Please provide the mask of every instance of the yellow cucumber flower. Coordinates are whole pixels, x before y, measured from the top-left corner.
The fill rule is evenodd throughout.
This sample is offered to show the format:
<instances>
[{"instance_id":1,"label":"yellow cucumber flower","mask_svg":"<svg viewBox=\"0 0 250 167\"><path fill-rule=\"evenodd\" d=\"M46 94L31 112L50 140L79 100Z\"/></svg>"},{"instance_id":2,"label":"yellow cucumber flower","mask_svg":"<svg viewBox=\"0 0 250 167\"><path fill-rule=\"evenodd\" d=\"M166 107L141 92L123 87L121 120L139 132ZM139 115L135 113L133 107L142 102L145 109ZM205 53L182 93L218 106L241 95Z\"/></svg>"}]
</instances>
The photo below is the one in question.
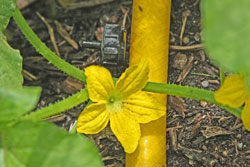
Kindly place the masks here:
<instances>
[{"instance_id":1,"label":"yellow cucumber flower","mask_svg":"<svg viewBox=\"0 0 250 167\"><path fill-rule=\"evenodd\" d=\"M244 106L241 114L241 118L245 127L249 132L250 130L250 97L247 85L245 79L244 75L234 74L232 75L227 77L222 85L219 89L219 90L215 92L215 100L220 103L226 105L227 105L233 108L237 108L242 106L244 103Z\"/></svg>"},{"instance_id":2,"label":"yellow cucumber flower","mask_svg":"<svg viewBox=\"0 0 250 167\"><path fill-rule=\"evenodd\" d=\"M96 134L105 128L110 120L110 125L111 129L127 153L131 153L135 151L141 134L140 127L140 123L146 123L158 119L166 114L166 107L157 101L154 96L145 92L141 91L144 88L148 81L148 75L149 71L148 60L144 59L139 64L127 68L115 84L114 83L110 72L104 67L94 65L86 68L85 72L87 79L87 86L89 97L93 103L86 107L79 117L77 123L77 131L81 133L90 134Z\"/></svg>"}]
</instances>

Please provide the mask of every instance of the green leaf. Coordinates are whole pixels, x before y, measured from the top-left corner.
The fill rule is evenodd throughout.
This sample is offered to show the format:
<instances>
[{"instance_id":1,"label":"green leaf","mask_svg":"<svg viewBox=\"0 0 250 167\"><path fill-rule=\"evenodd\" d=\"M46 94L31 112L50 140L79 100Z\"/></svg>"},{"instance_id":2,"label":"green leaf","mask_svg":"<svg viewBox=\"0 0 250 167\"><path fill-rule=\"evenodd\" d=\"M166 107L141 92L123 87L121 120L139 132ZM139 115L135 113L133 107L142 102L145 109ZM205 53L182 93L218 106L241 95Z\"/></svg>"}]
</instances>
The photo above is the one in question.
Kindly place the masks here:
<instances>
[{"instance_id":1,"label":"green leaf","mask_svg":"<svg viewBox=\"0 0 250 167\"><path fill-rule=\"evenodd\" d=\"M11 120L16 119L26 113L32 110L36 105L38 101L40 96L41 88L37 87L33 87L13 88L1 88L0 86L0 125Z\"/></svg>"},{"instance_id":2,"label":"green leaf","mask_svg":"<svg viewBox=\"0 0 250 167\"><path fill-rule=\"evenodd\" d=\"M6 41L6 38L0 30L0 87L19 87L21 86L23 82L23 78L21 73L22 71L22 58L18 50L15 50L10 47ZM0 3L1 5L1 1Z\"/></svg>"},{"instance_id":3,"label":"green leaf","mask_svg":"<svg viewBox=\"0 0 250 167\"><path fill-rule=\"evenodd\" d=\"M201 3L203 18L203 30L205 46L208 52L208 55L218 63L222 67L230 71L235 72L243 72L250 73L250 47L248 46L250 43L250 34L249 36L250 28L250 1L248 0L237 0L239 1L231 0L222 1L218 0L202 0Z\"/></svg>"},{"instance_id":4,"label":"green leaf","mask_svg":"<svg viewBox=\"0 0 250 167\"><path fill-rule=\"evenodd\" d=\"M101 159L95 146L90 140L83 136L78 134L76 135L67 133L67 132L60 129L54 125L50 123L40 122L41 123L23 122L18 123L18 124L2 133L2 139L3 153L5 167L99 167L103 166L101 160Z\"/></svg>"},{"instance_id":5,"label":"green leaf","mask_svg":"<svg viewBox=\"0 0 250 167\"><path fill-rule=\"evenodd\" d=\"M4 167L4 161L3 154L3 150L1 144L1 139L0 141L0 167ZM1 138L1 134L0 136Z\"/></svg>"},{"instance_id":6,"label":"green leaf","mask_svg":"<svg viewBox=\"0 0 250 167\"><path fill-rule=\"evenodd\" d=\"M16 7L16 0L0 0L0 31L4 30L8 24L10 18L14 12L14 11Z\"/></svg>"}]
</instances>

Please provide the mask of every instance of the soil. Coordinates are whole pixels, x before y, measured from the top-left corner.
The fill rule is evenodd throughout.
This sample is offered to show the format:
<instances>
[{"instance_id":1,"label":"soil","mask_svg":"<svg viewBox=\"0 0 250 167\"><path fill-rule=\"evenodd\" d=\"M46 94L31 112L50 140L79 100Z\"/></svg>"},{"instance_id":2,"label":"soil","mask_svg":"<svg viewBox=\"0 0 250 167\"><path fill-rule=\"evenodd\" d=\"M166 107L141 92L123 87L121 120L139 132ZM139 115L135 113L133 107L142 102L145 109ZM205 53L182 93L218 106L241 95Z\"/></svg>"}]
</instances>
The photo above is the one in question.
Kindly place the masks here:
<instances>
[{"instance_id":1,"label":"soil","mask_svg":"<svg viewBox=\"0 0 250 167\"><path fill-rule=\"evenodd\" d=\"M241 121L232 115L215 105L204 102L178 97L168 96L167 127L167 166L172 167L187 167L191 166L198 167L218 167L222 166L239 167L245 167L250 166L250 133L245 130ZM74 49L69 43L65 42L56 29L55 20L62 24L63 28L69 33L71 38L77 43L83 40L100 40L100 34L105 23L113 23L122 24L124 14L129 8L129 14L127 20L126 27L130 35L132 8L132 0L118 0L104 4L79 8L79 6L71 10L63 8L60 4L66 3L68 1L48 1L36 1L22 10L22 12L28 23L38 36L49 47L54 50L47 27L41 20L36 13L37 12L44 16L55 32L55 38L62 58L81 69L89 65L99 63L99 59L98 52L92 49ZM219 77L219 70L208 58L201 45L201 25L200 0L174 0L172 3L171 20L169 62L169 71L168 82L171 83L192 86L212 90L217 90L220 84ZM25 85L30 86L39 86L43 89L41 97L37 108L41 108L71 95L83 88L84 84L80 83L64 74L50 64L36 52L22 34L12 20L6 32L9 41L13 47L19 49L23 57L23 62ZM95 142L99 149L106 167L120 167L125 166L125 155L121 146L108 127L100 133L88 136ZM82 104L70 110L48 120L67 130L73 125L79 114L84 108L86 104ZM182 38L180 36L182 27L184 31Z\"/></svg>"}]
</instances>

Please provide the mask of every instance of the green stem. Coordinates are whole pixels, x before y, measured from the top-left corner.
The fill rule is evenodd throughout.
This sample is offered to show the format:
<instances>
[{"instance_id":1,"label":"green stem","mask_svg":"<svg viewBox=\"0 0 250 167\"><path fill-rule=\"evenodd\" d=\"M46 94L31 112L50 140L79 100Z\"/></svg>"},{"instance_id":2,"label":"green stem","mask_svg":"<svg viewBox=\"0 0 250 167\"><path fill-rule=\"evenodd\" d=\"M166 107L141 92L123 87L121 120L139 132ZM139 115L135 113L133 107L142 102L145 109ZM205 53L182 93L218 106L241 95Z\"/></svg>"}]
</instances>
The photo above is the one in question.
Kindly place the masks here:
<instances>
[{"instance_id":1,"label":"green stem","mask_svg":"<svg viewBox=\"0 0 250 167\"><path fill-rule=\"evenodd\" d=\"M23 117L22 119L26 120L39 121L41 120L52 116L63 112L76 106L88 100L88 95L87 90L86 88L71 96L66 98L63 100L49 106L35 111Z\"/></svg>"},{"instance_id":2,"label":"green stem","mask_svg":"<svg viewBox=\"0 0 250 167\"><path fill-rule=\"evenodd\" d=\"M214 98L214 92L212 91L202 89L193 87L182 86L178 85L170 84L154 83L150 82L145 86L146 87L142 90L146 91L158 93L161 93L174 96L180 96L197 100L211 102L209 103L215 104L223 108L232 114L239 118L240 118L241 114L241 109L239 108L231 108L222 104L218 103Z\"/></svg>"},{"instance_id":3,"label":"green stem","mask_svg":"<svg viewBox=\"0 0 250 167\"><path fill-rule=\"evenodd\" d=\"M77 123L78 122L75 122L72 128L72 129L68 132L72 134L76 133Z\"/></svg>"},{"instance_id":4,"label":"green stem","mask_svg":"<svg viewBox=\"0 0 250 167\"><path fill-rule=\"evenodd\" d=\"M222 67L220 67L219 71L220 69L220 81L221 85L222 85L224 81L225 75L224 71Z\"/></svg>"},{"instance_id":5,"label":"green stem","mask_svg":"<svg viewBox=\"0 0 250 167\"><path fill-rule=\"evenodd\" d=\"M209 77L214 77L212 78L216 77L216 75L212 75L208 74L198 73L193 72L190 74L195 75L197 75Z\"/></svg>"},{"instance_id":6,"label":"green stem","mask_svg":"<svg viewBox=\"0 0 250 167\"><path fill-rule=\"evenodd\" d=\"M215 101L214 96L214 92L211 91L198 88L182 86L178 85L168 84L155 83L149 82L143 90L149 92L160 93L175 96L180 96L193 99L198 100L206 101L219 106L223 108L232 114L239 118L240 118L241 113L241 109L239 108L231 108L227 106L221 104ZM59 102L44 108L31 113L31 114L25 116L23 119L29 120L38 121L63 112L80 104L88 100L88 94L86 89L84 89L78 93ZM73 129L72 132L74 131Z\"/></svg>"},{"instance_id":7,"label":"green stem","mask_svg":"<svg viewBox=\"0 0 250 167\"><path fill-rule=\"evenodd\" d=\"M29 26L22 15L18 8L17 7L13 16L14 19L16 23L23 33L27 39L32 45L36 50L39 53L59 69L66 73L67 74L83 82L87 81L86 80L86 78L84 72L76 67L68 63L59 57L46 46L36 35Z\"/></svg>"}]
</instances>

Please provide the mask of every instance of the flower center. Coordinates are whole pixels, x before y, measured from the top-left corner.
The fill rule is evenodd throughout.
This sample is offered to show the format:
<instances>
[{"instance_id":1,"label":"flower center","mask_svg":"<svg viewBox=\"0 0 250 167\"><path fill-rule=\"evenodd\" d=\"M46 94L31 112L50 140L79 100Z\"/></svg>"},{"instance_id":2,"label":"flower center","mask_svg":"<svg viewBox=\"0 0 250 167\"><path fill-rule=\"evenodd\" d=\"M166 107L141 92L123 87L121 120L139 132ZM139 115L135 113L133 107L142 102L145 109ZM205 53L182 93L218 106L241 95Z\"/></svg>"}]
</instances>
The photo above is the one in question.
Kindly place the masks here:
<instances>
[{"instance_id":1,"label":"flower center","mask_svg":"<svg viewBox=\"0 0 250 167\"><path fill-rule=\"evenodd\" d=\"M110 103L114 103L115 102L115 98L114 97L110 97L109 100Z\"/></svg>"},{"instance_id":2,"label":"flower center","mask_svg":"<svg viewBox=\"0 0 250 167\"><path fill-rule=\"evenodd\" d=\"M120 96L113 96L111 95L107 100L107 110L112 113L121 111L122 107L122 102L121 98L118 97Z\"/></svg>"}]
</instances>

